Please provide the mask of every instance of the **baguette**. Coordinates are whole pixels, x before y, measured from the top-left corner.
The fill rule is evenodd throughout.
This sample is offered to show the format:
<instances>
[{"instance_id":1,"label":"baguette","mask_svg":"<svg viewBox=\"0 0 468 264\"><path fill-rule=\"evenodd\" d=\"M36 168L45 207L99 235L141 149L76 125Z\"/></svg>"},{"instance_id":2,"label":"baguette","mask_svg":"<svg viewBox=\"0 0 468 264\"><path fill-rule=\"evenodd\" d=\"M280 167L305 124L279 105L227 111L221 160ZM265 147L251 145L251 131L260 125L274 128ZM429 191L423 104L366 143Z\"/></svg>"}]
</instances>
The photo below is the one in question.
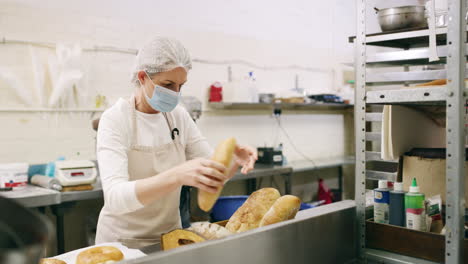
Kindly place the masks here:
<instances>
[{"instance_id":1,"label":"baguette","mask_svg":"<svg viewBox=\"0 0 468 264\"><path fill-rule=\"evenodd\" d=\"M193 231L197 233L210 240L213 239L217 239L225 237L230 235L233 234L224 227L214 223L204 222L197 222L192 224L190 228L188 228L188 230Z\"/></svg>"},{"instance_id":2,"label":"baguette","mask_svg":"<svg viewBox=\"0 0 468 264\"><path fill-rule=\"evenodd\" d=\"M45 258L40 260L39 264L67 264L66 262L58 259L49 258Z\"/></svg>"},{"instance_id":3,"label":"baguette","mask_svg":"<svg viewBox=\"0 0 468 264\"><path fill-rule=\"evenodd\" d=\"M264 188L254 192L250 195L246 201L231 217L225 227L232 233L237 233L247 231L259 227L260 222L264 216L268 211L274 203L280 196L279 191L273 188Z\"/></svg>"},{"instance_id":4,"label":"baguette","mask_svg":"<svg viewBox=\"0 0 468 264\"><path fill-rule=\"evenodd\" d=\"M275 202L272 206L264 216L260 222L259 227L269 225L291 219L293 219L299 210L300 208L301 201L298 197L291 195L284 195L275 201Z\"/></svg>"},{"instance_id":5,"label":"baguette","mask_svg":"<svg viewBox=\"0 0 468 264\"><path fill-rule=\"evenodd\" d=\"M227 168L229 168L233 158L236 145L236 140L233 138L229 138L220 143L217 147L212 158L212 160L216 161L222 164ZM221 193L223 188L221 186L216 193L211 193L200 190L198 192L198 204L201 209L206 212L210 211Z\"/></svg>"}]
</instances>

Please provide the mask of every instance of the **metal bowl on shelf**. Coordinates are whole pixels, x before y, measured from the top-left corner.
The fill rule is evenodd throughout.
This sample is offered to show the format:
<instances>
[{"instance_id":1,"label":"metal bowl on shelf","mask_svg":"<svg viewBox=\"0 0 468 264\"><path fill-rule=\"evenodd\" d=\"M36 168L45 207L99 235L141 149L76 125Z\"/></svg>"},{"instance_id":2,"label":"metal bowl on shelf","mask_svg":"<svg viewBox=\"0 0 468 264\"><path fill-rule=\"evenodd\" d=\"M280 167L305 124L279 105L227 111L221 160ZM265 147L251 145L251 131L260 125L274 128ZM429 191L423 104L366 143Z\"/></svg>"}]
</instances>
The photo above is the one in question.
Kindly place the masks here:
<instances>
[{"instance_id":1,"label":"metal bowl on shelf","mask_svg":"<svg viewBox=\"0 0 468 264\"><path fill-rule=\"evenodd\" d=\"M2 214L0 214L0 264L14 263L19 264L38 263L43 255L46 245L53 235L53 231L52 226L48 220L43 216L36 213L22 206L10 199L0 196L0 208L2 208Z\"/></svg>"},{"instance_id":2,"label":"metal bowl on shelf","mask_svg":"<svg viewBox=\"0 0 468 264\"><path fill-rule=\"evenodd\" d=\"M391 31L404 29L424 27L428 26L426 17L425 16L425 6L402 6L400 7L396 7L381 9L374 8L377 11L379 24L383 32L384 31Z\"/></svg>"}]
</instances>

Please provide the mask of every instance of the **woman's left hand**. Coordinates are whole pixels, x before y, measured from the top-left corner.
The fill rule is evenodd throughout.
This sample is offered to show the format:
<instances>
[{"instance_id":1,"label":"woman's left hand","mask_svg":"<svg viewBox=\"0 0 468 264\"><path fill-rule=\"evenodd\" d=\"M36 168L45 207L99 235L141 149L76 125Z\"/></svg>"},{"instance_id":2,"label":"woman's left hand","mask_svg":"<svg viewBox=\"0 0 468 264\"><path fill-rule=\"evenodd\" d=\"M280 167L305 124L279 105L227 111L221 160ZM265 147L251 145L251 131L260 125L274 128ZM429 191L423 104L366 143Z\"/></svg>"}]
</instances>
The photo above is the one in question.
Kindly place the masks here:
<instances>
[{"instance_id":1,"label":"woman's left hand","mask_svg":"<svg viewBox=\"0 0 468 264\"><path fill-rule=\"evenodd\" d=\"M234 153L234 160L238 165L242 167L241 172L241 173L246 174L252 170L253 170L254 166L255 163L258 158L257 151L256 149L250 146L238 145L237 144Z\"/></svg>"}]
</instances>

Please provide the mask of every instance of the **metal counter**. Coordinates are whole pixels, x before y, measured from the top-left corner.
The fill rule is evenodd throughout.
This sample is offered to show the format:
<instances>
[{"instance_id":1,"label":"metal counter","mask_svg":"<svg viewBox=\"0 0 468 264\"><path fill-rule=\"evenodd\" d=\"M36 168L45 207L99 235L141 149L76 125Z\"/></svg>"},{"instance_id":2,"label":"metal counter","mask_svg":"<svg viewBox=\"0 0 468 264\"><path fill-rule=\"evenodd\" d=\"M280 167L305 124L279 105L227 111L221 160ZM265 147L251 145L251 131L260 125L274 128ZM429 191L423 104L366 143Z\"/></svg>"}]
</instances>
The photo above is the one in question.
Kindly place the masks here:
<instances>
[{"instance_id":1,"label":"metal counter","mask_svg":"<svg viewBox=\"0 0 468 264\"><path fill-rule=\"evenodd\" d=\"M251 179L263 177L266 177L278 175L283 175L290 174L293 172L293 168L291 166L285 165L286 166L280 165L271 165L259 164L255 164L255 166L254 170L253 170L247 174L242 174L239 172L236 173L230 181L246 180Z\"/></svg>"},{"instance_id":2,"label":"metal counter","mask_svg":"<svg viewBox=\"0 0 468 264\"><path fill-rule=\"evenodd\" d=\"M101 185L99 184L100 185L95 185L93 190L85 191L80 191L62 192L61 195L61 202L77 201L93 199L101 198L103 197L103 193Z\"/></svg>"},{"instance_id":3,"label":"metal counter","mask_svg":"<svg viewBox=\"0 0 468 264\"><path fill-rule=\"evenodd\" d=\"M60 192L28 184L27 186L16 189L13 191L0 192L0 196L12 199L18 202L26 207L35 207L46 206L54 204L60 204Z\"/></svg>"},{"instance_id":4,"label":"metal counter","mask_svg":"<svg viewBox=\"0 0 468 264\"><path fill-rule=\"evenodd\" d=\"M94 185L94 189L90 191L82 191L60 192L32 185L28 185L22 189L17 189L7 192L0 192L1 195L15 200L27 207L38 207L43 213L46 206L50 206L52 212L56 217L57 250L59 254L64 252L64 215L75 206L77 201L93 199L99 199L103 197L102 188L99 179ZM342 160L335 160L324 162L318 161L314 164L310 162L299 161L290 163L292 165L281 166L256 164L254 170L245 175L239 172L235 174L231 181L247 180L249 194L257 189L255 179L263 177L280 176L284 177L285 189L285 194L291 194L292 176L296 169L301 172L330 167L340 167L346 163ZM339 173L340 187L341 188L341 168Z\"/></svg>"},{"instance_id":5,"label":"metal counter","mask_svg":"<svg viewBox=\"0 0 468 264\"><path fill-rule=\"evenodd\" d=\"M349 200L306 210L300 211L295 219L265 227L258 228L247 232L216 240L184 246L170 251L156 252L145 257L127 261L122 263L156 263L160 264L171 263L206 263L241 264L254 263L258 264L311 263L354 263L355 255L355 202Z\"/></svg>"},{"instance_id":6,"label":"metal counter","mask_svg":"<svg viewBox=\"0 0 468 264\"><path fill-rule=\"evenodd\" d=\"M292 188L291 179L293 172L292 166L284 165L273 165L259 164L255 164L255 168L247 174L242 174L238 171L233 177L230 181L247 180L247 194L251 194L253 192L257 190L257 184L256 179L263 177L282 176L284 179L285 194L292 194Z\"/></svg>"},{"instance_id":7,"label":"metal counter","mask_svg":"<svg viewBox=\"0 0 468 264\"><path fill-rule=\"evenodd\" d=\"M44 206L57 205L66 202L78 201L91 199L102 198L103 196L102 189L99 182L93 185L94 189L89 191L79 191L61 192L32 185L28 184L28 185L20 189L16 189L13 191L4 192L0 192L0 195L5 197L10 198L20 203L26 207L40 207Z\"/></svg>"},{"instance_id":8,"label":"metal counter","mask_svg":"<svg viewBox=\"0 0 468 264\"><path fill-rule=\"evenodd\" d=\"M16 200L26 207L36 207L54 205L66 202L78 201L92 199L102 198L103 196L101 184L98 180L94 185L94 189L90 191L82 191L60 192L39 187L32 185L28 185L22 189L6 192L0 192L2 196ZM285 180L286 193L291 193L291 182L292 174L298 172L302 172L334 167L340 167L344 165L353 163L352 159L344 157L321 159L314 160L313 163L305 160L293 161L286 165L272 165L256 164L254 170L245 175L238 172L235 175L230 181L248 180L252 180L263 177L279 176L283 176ZM341 177L341 170L338 176Z\"/></svg>"}]
</instances>

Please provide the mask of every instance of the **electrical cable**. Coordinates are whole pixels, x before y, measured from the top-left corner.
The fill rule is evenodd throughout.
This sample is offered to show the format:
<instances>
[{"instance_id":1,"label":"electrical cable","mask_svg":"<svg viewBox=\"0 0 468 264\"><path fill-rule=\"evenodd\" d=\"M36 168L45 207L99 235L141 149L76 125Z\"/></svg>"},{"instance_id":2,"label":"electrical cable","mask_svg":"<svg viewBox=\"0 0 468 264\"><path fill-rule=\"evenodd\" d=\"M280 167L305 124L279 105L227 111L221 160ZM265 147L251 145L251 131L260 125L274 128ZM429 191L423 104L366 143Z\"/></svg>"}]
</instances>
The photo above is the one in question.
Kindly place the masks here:
<instances>
[{"instance_id":1,"label":"electrical cable","mask_svg":"<svg viewBox=\"0 0 468 264\"><path fill-rule=\"evenodd\" d=\"M256 190L260 189L263 182L263 178L260 178L257 182L256 186Z\"/></svg>"},{"instance_id":2,"label":"electrical cable","mask_svg":"<svg viewBox=\"0 0 468 264\"><path fill-rule=\"evenodd\" d=\"M274 174L273 176L271 176L272 181L271 184L273 187L276 187L276 189L281 191L282 190L282 186L281 188L280 186L277 182Z\"/></svg>"},{"instance_id":3,"label":"electrical cable","mask_svg":"<svg viewBox=\"0 0 468 264\"><path fill-rule=\"evenodd\" d=\"M208 60L195 58L191 60L194 62L206 64L223 65L237 64L249 66L249 67L261 70L271 71L284 70L299 70L313 72L332 73L331 69L318 68L312 67L307 67L298 65L274 66L262 66L243 60L238 59L230 60Z\"/></svg>"},{"instance_id":4,"label":"electrical cable","mask_svg":"<svg viewBox=\"0 0 468 264\"><path fill-rule=\"evenodd\" d=\"M282 125L280 121L279 116L275 116L278 126L286 137L290 144L296 152L300 155L305 159L313 164L315 170L316 166L317 168L315 161L306 155L301 151L296 146L286 130Z\"/></svg>"},{"instance_id":5,"label":"electrical cable","mask_svg":"<svg viewBox=\"0 0 468 264\"><path fill-rule=\"evenodd\" d=\"M279 115L275 115L275 119L277 122L278 126L286 137L288 141L292 147L295 151L297 153L303 157L306 160L312 163L313 167L311 174L312 177L316 177L317 175L317 166L314 160L309 157L299 150L291 138L286 130L282 125L281 122L280 117Z\"/></svg>"},{"instance_id":6,"label":"electrical cable","mask_svg":"<svg viewBox=\"0 0 468 264\"><path fill-rule=\"evenodd\" d=\"M298 70L312 72L320 72L324 73L333 74L333 69L322 68L301 66L295 64L283 66L263 66L244 60L239 59L225 60L209 60L198 58L193 58L192 61L196 63L218 65L229 65L233 64L244 65L256 69L268 71L291 70ZM110 46L98 46L94 46L89 48L82 48L82 51L87 52L107 52L120 53L132 55L136 55L139 51L136 49L125 48L121 48ZM44 48L55 49L57 45L53 43L32 41L21 40L7 39L3 36L0 40L0 44L10 44L31 45Z\"/></svg>"}]
</instances>

